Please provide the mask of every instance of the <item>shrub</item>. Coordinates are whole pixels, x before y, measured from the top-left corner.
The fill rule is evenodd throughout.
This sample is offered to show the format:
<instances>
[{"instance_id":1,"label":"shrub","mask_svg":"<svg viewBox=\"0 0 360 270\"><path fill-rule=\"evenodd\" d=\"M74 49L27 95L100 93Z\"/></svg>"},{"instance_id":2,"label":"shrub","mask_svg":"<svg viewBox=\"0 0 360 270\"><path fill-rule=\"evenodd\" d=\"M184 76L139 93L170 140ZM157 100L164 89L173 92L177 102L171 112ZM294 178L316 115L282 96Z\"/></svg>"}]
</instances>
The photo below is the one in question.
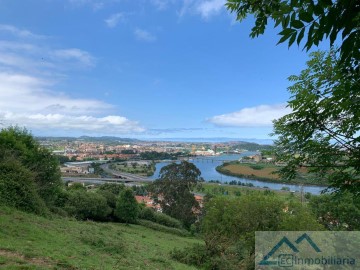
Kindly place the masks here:
<instances>
[{"instance_id":1,"label":"shrub","mask_svg":"<svg viewBox=\"0 0 360 270\"><path fill-rule=\"evenodd\" d=\"M175 260L185 264L192 265L199 267L203 266L209 259L209 255L205 245L196 244L191 247L186 248L181 250L176 248L170 252L170 257Z\"/></svg>"},{"instance_id":2,"label":"shrub","mask_svg":"<svg viewBox=\"0 0 360 270\"><path fill-rule=\"evenodd\" d=\"M116 217L120 219L122 222L129 223L136 223L139 214L140 208L135 198L132 190L130 189L124 189L120 194L116 204L115 213Z\"/></svg>"},{"instance_id":3,"label":"shrub","mask_svg":"<svg viewBox=\"0 0 360 270\"><path fill-rule=\"evenodd\" d=\"M44 202L40 197L36 191L34 180L34 173L33 173L16 160L12 158L8 158L0 161L0 204L6 205L12 207L28 212L32 212L38 214L45 214L48 210Z\"/></svg>"},{"instance_id":4,"label":"shrub","mask_svg":"<svg viewBox=\"0 0 360 270\"><path fill-rule=\"evenodd\" d=\"M163 213L161 213L155 212L154 218L155 216L155 222L165 226L176 228L180 228L179 229L183 228L182 223L178 220L167 215Z\"/></svg>"},{"instance_id":5,"label":"shrub","mask_svg":"<svg viewBox=\"0 0 360 270\"><path fill-rule=\"evenodd\" d=\"M181 229L184 227L180 221L165 214L164 213L156 212L153 209L148 207L145 207L140 211L139 218L151 221L165 226L170 227Z\"/></svg>"},{"instance_id":6,"label":"shrub","mask_svg":"<svg viewBox=\"0 0 360 270\"><path fill-rule=\"evenodd\" d=\"M251 168L255 170L261 170L265 167L264 166L256 164L253 164L249 166Z\"/></svg>"},{"instance_id":7,"label":"shrub","mask_svg":"<svg viewBox=\"0 0 360 270\"><path fill-rule=\"evenodd\" d=\"M102 191L107 191L112 193L117 196L119 195L121 191L125 189L125 185L123 184L106 183L104 184L99 186L99 190Z\"/></svg>"},{"instance_id":8,"label":"shrub","mask_svg":"<svg viewBox=\"0 0 360 270\"><path fill-rule=\"evenodd\" d=\"M106 217L110 214L111 210L107 203L106 199L102 196L100 194L78 190L72 190L74 191L69 191L68 196L68 200L65 205L65 210L71 215L78 219L83 220L89 219L101 221L106 219Z\"/></svg>"},{"instance_id":9,"label":"shrub","mask_svg":"<svg viewBox=\"0 0 360 270\"><path fill-rule=\"evenodd\" d=\"M139 218L152 221L155 221L155 214L154 210L148 207L145 207L141 209L139 216Z\"/></svg>"},{"instance_id":10,"label":"shrub","mask_svg":"<svg viewBox=\"0 0 360 270\"><path fill-rule=\"evenodd\" d=\"M46 149L41 146L26 129L21 129L17 127L9 127L0 131L0 153L2 153L4 157L10 157L18 161L19 165L33 172L35 172L31 178L36 192L47 206L51 206L53 205L59 191L63 185L60 176L59 163L58 159L54 156Z\"/></svg>"}]
</instances>

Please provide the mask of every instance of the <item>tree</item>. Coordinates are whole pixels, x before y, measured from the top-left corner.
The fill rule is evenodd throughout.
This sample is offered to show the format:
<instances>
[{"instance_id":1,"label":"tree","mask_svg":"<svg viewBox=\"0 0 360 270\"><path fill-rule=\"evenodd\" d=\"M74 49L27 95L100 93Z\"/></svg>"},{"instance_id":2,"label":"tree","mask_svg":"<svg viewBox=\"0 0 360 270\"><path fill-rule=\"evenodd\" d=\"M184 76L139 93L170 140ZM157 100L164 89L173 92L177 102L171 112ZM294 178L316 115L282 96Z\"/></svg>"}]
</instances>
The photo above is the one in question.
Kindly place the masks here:
<instances>
[{"instance_id":1,"label":"tree","mask_svg":"<svg viewBox=\"0 0 360 270\"><path fill-rule=\"evenodd\" d=\"M215 264L212 269L254 269L255 239L255 231L267 231L322 230L324 229L317 221L315 217L307 208L296 202L286 203L279 197L274 194L270 196L259 193L250 193L237 198L225 197L216 197L207 202L205 206L206 214L202 223L202 231L206 246L209 256L208 260L213 260Z\"/></svg>"},{"instance_id":2,"label":"tree","mask_svg":"<svg viewBox=\"0 0 360 270\"><path fill-rule=\"evenodd\" d=\"M70 159L66 156L60 155L58 155L56 156L59 161L59 162L61 165L65 163L70 161Z\"/></svg>"},{"instance_id":3,"label":"tree","mask_svg":"<svg viewBox=\"0 0 360 270\"><path fill-rule=\"evenodd\" d=\"M350 193L345 193L334 195L326 194L318 196L312 196L310 199L309 205L312 210L318 218L321 224L323 224L327 229L332 230L360 230L360 198Z\"/></svg>"},{"instance_id":4,"label":"tree","mask_svg":"<svg viewBox=\"0 0 360 270\"><path fill-rule=\"evenodd\" d=\"M122 221L128 224L129 223L135 223L138 217L140 210L139 206L135 198L132 190L127 188L122 191L121 192L118 199L116 204L115 215Z\"/></svg>"},{"instance_id":5,"label":"tree","mask_svg":"<svg viewBox=\"0 0 360 270\"><path fill-rule=\"evenodd\" d=\"M280 170L280 174L287 180L295 177L300 167L306 167L310 173L314 173L319 179L326 179L330 184L330 188L334 191L343 191L348 190L356 194L360 194L360 108L359 79L343 76L342 65L335 51L329 53L321 52L315 52L311 54L311 58L307 63L307 68L301 72L299 76L292 76L288 79L295 83L288 88L292 96L287 105L292 109L291 113L274 122L274 135L279 136L276 142L276 159L285 162L288 164Z\"/></svg>"},{"instance_id":6,"label":"tree","mask_svg":"<svg viewBox=\"0 0 360 270\"><path fill-rule=\"evenodd\" d=\"M275 26L281 28L279 44L287 40L290 47L296 40L298 44L305 38L305 47L308 51L312 46L316 46L325 38L329 38L332 49L327 55L323 52L318 52L311 54L312 59L308 63L308 68L298 76L291 76L290 80L296 83L288 89L292 95L289 105L293 112L275 122L275 134L280 136L277 145L278 159L288 164L281 172L282 176L289 179L295 177L298 166L306 166L320 178L326 178L331 183L330 187L338 191L349 190L358 195L360 191L360 165L359 133L360 125L359 121L360 57L360 2L355 0L284 0L261 0L257 1L247 0L228 0L227 6L230 11L236 13L239 22L249 14L255 15L256 20L250 36L255 37L264 33L269 19L275 21ZM339 49L334 48L335 40L339 45Z\"/></svg>"},{"instance_id":7,"label":"tree","mask_svg":"<svg viewBox=\"0 0 360 270\"><path fill-rule=\"evenodd\" d=\"M162 168L159 174L159 179L155 180L152 187L153 192L161 206L164 213L183 222L185 227L189 228L191 224L195 222L196 218L196 212L199 211L199 205L191 192L201 178L200 179L201 172L194 164L184 161L183 160L180 164L172 163Z\"/></svg>"},{"instance_id":8,"label":"tree","mask_svg":"<svg viewBox=\"0 0 360 270\"><path fill-rule=\"evenodd\" d=\"M106 183L101 185L100 186L96 192L105 198L109 207L111 208L111 211L110 218L114 218L117 200L121 191L125 189L125 185L123 184Z\"/></svg>"},{"instance_id":9,"label":"tree","mask_svg":"<svg viewBox=\"0 0 360 270\"><path fill-rule=\"evenodd\" d=\"M337 41L341 40L341 45L339 49L342 61L349 67L354 67L359 73L360 50L360 18L359 14L360 10L360 2L356 0L320 0L316 1L312 0L260 0L256 1L250 0L228 0L226 5L229 10L236 13L238 21L242 21L250 14L255 17L255 26L252 28L250 36L254 38L264 33L269 20L271 20L275 23L275 27L281 28L279 44L288 40L289 47L296 41L298 46L304 38L306 41L304 46L308 51L313 45L317 46L324 39L329 39L331 47Z\"/></svg>"},{"instance_id":10,"label":"tree","mask_svg":"<svg viewBox=\"0 0 360 270\"><path fill-rule=\"evenodd\" d=\"M46 204L48 206L53 206L54 202L59 191L63 184L60 177L59 163L56 157L51 154L48 150L40 146L38 142L34 138L26 129L22 129L18 127L9 127L0 131L0 152L5 156L11 157L19 162L27 169L33 173L34 177L32 178L35 185L36 191Z\"/></svg>"}]
</instances>

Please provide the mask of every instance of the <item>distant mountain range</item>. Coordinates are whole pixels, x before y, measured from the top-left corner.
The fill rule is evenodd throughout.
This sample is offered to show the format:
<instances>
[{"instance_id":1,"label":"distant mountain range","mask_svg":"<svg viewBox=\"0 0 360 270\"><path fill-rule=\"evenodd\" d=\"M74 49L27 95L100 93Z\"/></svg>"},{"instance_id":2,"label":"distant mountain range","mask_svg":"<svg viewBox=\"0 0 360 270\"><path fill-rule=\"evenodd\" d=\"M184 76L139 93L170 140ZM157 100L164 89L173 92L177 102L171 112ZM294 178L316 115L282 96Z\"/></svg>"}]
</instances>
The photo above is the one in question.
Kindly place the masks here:
<instances>
[{"instance_id":1,"label":"distant mountain range","mask_svg":"<svg viewBox=\"0 0 360 270\"><path fill-rule=\"evenodd\" d=\"M151 141L158 141L179 142L199 142L197 143L206 142L215 143L234 142L247 142L260 144L265 145L263 144L269 145L273 145L274 141L270 139L266 139L246 138L233 138L219 137L215 137L213 138L168 138L148 139L144 139L142 140Z\"/></svg>"},{"instance_id":2,"label":"distant mountain range","mask_svg":"<svg viewBox=\"0 0 360 270\"><path fill-rule=\"evenodd\" d=\"M89 136L71 137L63 137L37 136L36 138L40 140L46 140L50 141L59 140L80 140L92 142L125 142L132 143L141 141L141 140L130 138L124 138L111 136L107 136L93 137Z\"/></svg>"},{"instance_id":3,"label":"distant mountain range","mask_svg":"<svg viewBox=\"0 0 360 270\"><path fill-rule=\"evenodd\" d=\"M112 136L102 136L98 137L84 136L78 137L37 137L38 139L43 140L47 140L51 141L56 140L79 140L97 142L101 141L104 142L119 142L134 143L143 141L166 142L185 142L192 143L190 142L197 143L220 143L233 142L237 142L241 145L241 142L248 143L254 143L262 145L273 145L273 140L269 139L244 138L228 138L224 137L204 138L144 138L140 139L128 138L124 138Z\"/></svg>"}]
</instances>

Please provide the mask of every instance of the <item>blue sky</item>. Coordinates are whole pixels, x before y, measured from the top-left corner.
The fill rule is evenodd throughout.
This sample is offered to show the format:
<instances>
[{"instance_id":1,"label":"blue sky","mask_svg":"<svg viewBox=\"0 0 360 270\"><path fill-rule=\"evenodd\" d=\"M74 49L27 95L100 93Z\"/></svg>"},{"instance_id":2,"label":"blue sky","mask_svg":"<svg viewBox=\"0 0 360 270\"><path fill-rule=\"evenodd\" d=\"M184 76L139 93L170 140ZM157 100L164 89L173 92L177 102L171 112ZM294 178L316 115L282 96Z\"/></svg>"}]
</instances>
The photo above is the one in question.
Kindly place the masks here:
<instances>
[{"instance_id":1,"label":"blue sky","mask_svg":"<svg viewBox=\"0 0 360 270\"><path fill-rule=\"evenodd\" d=\"M181 138L192 137L267 138L272 130L271 120L290 112L285 106L289 96L286 88L290 85L286 77L298 73L304 68L308 53L295 46L289 49L286 44L276 46L278 30L270 27L264 35L250 40L249 35L253 22L251 18L240 23L225 9L223 0L40 0L0 0L0 121L3 127L12 124L25 126L36 135L54 136L107 135L138 138Z\"/></svg>"}]
</instances>

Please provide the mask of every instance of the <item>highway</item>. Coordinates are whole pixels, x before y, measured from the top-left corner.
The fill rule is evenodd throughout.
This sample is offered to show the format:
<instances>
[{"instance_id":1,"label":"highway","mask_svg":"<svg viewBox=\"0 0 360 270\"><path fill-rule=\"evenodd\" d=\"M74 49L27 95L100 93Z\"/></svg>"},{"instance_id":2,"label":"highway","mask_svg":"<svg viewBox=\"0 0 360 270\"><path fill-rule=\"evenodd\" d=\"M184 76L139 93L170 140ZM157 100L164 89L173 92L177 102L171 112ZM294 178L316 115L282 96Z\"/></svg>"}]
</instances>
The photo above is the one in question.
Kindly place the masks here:
<instances>
[{"instance_id":1,"label":"highway","mask_svg":"<svg viewBox=\"0 0 360 270\"><path fill-rule=\"evenodd\" d=\"M80 182L99 183L123 183L144 182L152 182L153 180L146 177L141 176L133 174L120 172L118 171L112 170L109 168L109 164L105 164L101 165L101 167L106 173L115 176L111 178L101 178L79 177L61 177L64 182L68 181L75 182Z\"/></svg>"},{"instance_id":2,"label":"highway","mask_svg":"<svg viewBox=\"0 0 360 270\"><path fill-rule=\"evenodd\" d=\"M142 182L150 182L153 180L149 179L143 180L127 178L126 179L114 178L97 178L77 177L62 177L62 180L65 182L69 181L74 182L80 182L99 183L123 183Z\"/></svg>"},{"instance_id":3,"label":"highway","mask_svg":"<svg viewBox=\"0 0 360 270\"><path fill-rule=\"evenodd\" d=\"M133 174L116 171L109 168L109 164L104 164L100 167L107 173L113 175L117 178L119 178L123 180L130 180L138 182L147 182L152 181L152 180L146 177Z\"/></svg>"}]
</instances>

